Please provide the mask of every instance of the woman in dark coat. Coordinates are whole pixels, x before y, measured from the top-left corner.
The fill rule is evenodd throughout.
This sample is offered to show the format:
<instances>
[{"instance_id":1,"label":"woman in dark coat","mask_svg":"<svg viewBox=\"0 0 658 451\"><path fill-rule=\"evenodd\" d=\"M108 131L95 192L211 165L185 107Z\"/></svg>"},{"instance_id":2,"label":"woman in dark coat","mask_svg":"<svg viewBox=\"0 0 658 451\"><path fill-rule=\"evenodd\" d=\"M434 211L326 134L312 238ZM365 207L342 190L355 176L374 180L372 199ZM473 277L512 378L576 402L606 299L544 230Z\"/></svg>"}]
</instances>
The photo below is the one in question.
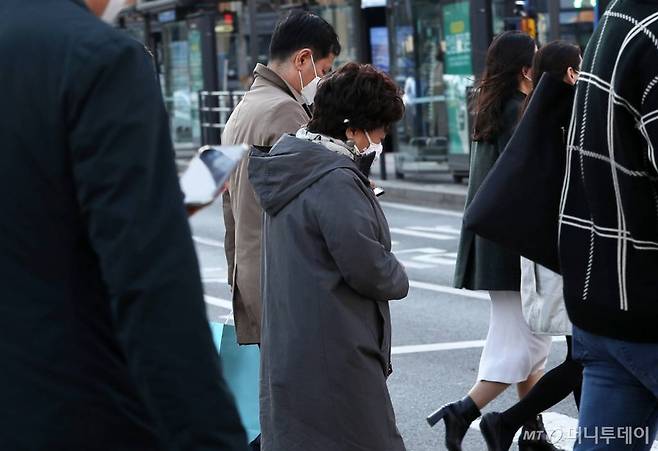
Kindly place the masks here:
<instances>
[{"instance_id":1,"label":"woman in dark coat","mask_svg":"<svg viewBox=\"0 0 658 451\"><path fill-rule=\"evenodd\" d=\"M532 329L538 329L549 336L551 330L567 330L567 356L564 362L547 372L526 396L515 405L501 413L491 412L484 415L480 423L480 428L490 451L507 451L511 446L514 436L526 421L536 418L540 413L561 401L572 392L577 406L579 406L582 381L582 366L572 358L571 326L563 306L556 309L556 304L564 304L562 293L562 280L559 275L528 260L523 260L522 265L522 288L524 308L530 307L530 313L525 315ZM536 105L540 103L552 105L551 113L560 125L551 130L545 123L552 124L545 115L532 118L533 110L528 112L519 126L514 141L527 150L536 153L537 147L529 147L541 140L542 145L556 154L563 154L566 147L566 132L569 127L576 83L582 61L580 47L564 41L553 41L540 49L535 56L532 69L533 91L528 97ZM548 85L539 83L542 76L551 77L555 84ZM527 437L519 437L519 450L524 450ZM541 450L555 450L550 444ZM514 143L510 143L508 149L514 149ZM530 136L537 135L538 140ZM557 222L557 206L555 212Z\"/></svg>"},{"instance_id":2,"label":"woman in dark coat","mask_svg":"<svg viewBox=\"0 0 658 451\"><path fill-rule=\"evenodd\" d=\"M523 318L520 291L520 256L463 229L460 240L455 277L455 287L488 291L491 298L491 314L488 334L481 358L477 381L464 399L445 405L427 418L431 426L444 419L446 427L445 444L449 451L461 450L461 442L470 425L480 414L480 410L499 395L511 384L517 384L519 397L523 397L541 376L550 350L551 337L534 335ZM535 42L527 35L520 32L505 32L495 38L487 53L485 70L476 89L475 110L474 144L472 148L467 207L471 202L480 186L513 135L526 96L532 89L531 67L536 48ZM529 424L528 430L544 429L540 424Z\"/></svg>"},{"instance_id":3,"label":"woman in dark coat","mask_svg":"<svg viewBox=\"0 0 658 451\"><path fill-rule=\"evenodd\" d=\"M263 307L261 352L261 422L263 451L405 451L403 441L397 428L386 381L391 372L391 324L388 300L406 298L409 284L405 270L392 253L389 229L384 214L360 165L378 152L388 127L402 117L404 109L399 90L391 79L371 66L349 63L322 81L316 94L313 120L295 136L284 135L268 154L254 153L249 163L250 179L264 211L262 271Z\"/></svg>"}]
</instances>

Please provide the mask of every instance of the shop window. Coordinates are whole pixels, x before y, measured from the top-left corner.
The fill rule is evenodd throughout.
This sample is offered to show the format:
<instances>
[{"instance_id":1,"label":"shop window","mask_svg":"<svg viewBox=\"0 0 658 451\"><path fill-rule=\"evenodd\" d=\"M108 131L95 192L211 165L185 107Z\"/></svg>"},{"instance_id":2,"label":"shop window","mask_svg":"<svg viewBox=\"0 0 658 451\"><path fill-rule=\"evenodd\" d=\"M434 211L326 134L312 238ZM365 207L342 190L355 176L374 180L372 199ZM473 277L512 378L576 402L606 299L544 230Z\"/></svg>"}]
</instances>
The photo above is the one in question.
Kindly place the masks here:
<instances>
[{"instance_id":1,"label":"shop window","mask_svg":"<svg viewBox=\"0 0 658 451\"><path fill-rule=\"evenodd\" d=\"M186 21L168 23L163 26L163 92L165 103L169 112L172 137L175 147L180 148L193 148L200 144L200 128L198 118L198 101L197 92L203 88L201 45L201 36L199 30L190 26Z\"/></svg>"}]
</instances>

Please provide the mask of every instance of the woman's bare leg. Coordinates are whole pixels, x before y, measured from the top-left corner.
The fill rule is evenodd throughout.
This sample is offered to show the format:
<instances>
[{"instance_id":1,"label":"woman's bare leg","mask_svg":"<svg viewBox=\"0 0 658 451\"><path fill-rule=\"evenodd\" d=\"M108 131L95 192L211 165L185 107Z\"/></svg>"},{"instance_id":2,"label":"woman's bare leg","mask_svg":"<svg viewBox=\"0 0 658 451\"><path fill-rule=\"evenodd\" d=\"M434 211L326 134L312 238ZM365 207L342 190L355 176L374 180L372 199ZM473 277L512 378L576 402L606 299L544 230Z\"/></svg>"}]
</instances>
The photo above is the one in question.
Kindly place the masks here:
<instances>
[{"instance_id":1,"label":"woman's bare leg","mask_svg":"<svg viewBox=\"0 0 658 451\"><path fill-rule=\"evenodd\" d=\"M509 384L485 381L483 380L476 383L469 392L468 395L481 411L484 407L495 399L509 387Z\"/></svg>"},{"instance_id":2,"label":"woman's bare leg","mask_svg":"<svg viewBox=\"0 0 658 451\"><path fill-rule=\"evenodd\" d=\"M536 383L540 380L545 371L541 370L530 375L526 380L517 384L517 390L519 398L520 399L524 398L527 393L533 388Z\"/></svg>"}]
</instances>

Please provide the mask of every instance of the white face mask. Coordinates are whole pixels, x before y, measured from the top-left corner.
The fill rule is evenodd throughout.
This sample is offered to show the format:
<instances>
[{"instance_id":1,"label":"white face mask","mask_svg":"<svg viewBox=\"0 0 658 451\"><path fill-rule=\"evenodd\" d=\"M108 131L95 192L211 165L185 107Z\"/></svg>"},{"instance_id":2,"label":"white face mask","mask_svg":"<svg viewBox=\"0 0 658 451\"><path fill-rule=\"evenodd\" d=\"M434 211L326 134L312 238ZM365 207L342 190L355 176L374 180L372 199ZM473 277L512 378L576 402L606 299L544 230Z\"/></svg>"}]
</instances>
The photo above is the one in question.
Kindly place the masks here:
<instances>
[{"instance_id":1,"label":"white face mask","mask_svg":"<svg viewBox=\"0 0 658 451\"><path fill-rule=\"evenodd\" d=\"M109 0L101 17L101 21L102 20L110 24L114 23L121 10L125 5L125 0Z\"/></svg>"},{"instance_id":2,"label":"white face mask","mask_svg":"<svg viewBox=\"0 0 658 451\"><path fill-rule=\"evenodd\" d=\"M311 59L315 75L315 77L308 85L304 86L303 79L301 71L298 71L300 78L301 94L305 101L308 106L313 104L320 78L317 73L316 66L315 66L313 57L311 54Z\"/></svg>"},{"instance_id":3,"label":"white face mask","mask_svg":"<svg viewBox=\"0 0 658 451\"><path fill-rule=\"evenodd\" d=\"M375 152L376 156L375 155L375 160L379 159L379 158L383 151L383 145L380 141L380 143L373 143L367 131L365 131L365 134L368 140L369 144L369 145L365 150L364 148L363 154L369 154L373 152Z\"/></svg>"}]
</instances>

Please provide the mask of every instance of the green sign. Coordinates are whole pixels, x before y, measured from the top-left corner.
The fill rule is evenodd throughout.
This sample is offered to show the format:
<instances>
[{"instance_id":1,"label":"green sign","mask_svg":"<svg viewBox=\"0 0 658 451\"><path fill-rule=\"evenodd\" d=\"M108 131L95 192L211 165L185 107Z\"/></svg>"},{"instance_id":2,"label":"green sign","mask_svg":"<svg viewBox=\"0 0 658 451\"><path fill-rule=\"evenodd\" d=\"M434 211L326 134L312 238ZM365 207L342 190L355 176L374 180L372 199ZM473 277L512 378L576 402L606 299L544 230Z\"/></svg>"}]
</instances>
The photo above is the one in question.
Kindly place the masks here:
<instances>
[{"instance_id":1,"label":"green sign","mask_svg":"<svg viewBox=\"0 0 658 451\"><path fill-rule=\"evenodd\" d=\"M469 122L466 93L468 87L472 85L472 81L471 76L457 75L447 75L444 77L446 88L446 104L448 115L449 153L454 154L468 154L470 142L469 135Z\"/></svg>"},{"instance_id":2,"label":"green sign","mask_svg":"<svg viewBox=\"0 0 658 451\"><path fill-rule=\"evenodd\" d=\"M443 5L444 30L446 46L445 61L445 73L456 75L472 75L471 50L470 9L468 0Z\"/></svg>"}]
</instances>

